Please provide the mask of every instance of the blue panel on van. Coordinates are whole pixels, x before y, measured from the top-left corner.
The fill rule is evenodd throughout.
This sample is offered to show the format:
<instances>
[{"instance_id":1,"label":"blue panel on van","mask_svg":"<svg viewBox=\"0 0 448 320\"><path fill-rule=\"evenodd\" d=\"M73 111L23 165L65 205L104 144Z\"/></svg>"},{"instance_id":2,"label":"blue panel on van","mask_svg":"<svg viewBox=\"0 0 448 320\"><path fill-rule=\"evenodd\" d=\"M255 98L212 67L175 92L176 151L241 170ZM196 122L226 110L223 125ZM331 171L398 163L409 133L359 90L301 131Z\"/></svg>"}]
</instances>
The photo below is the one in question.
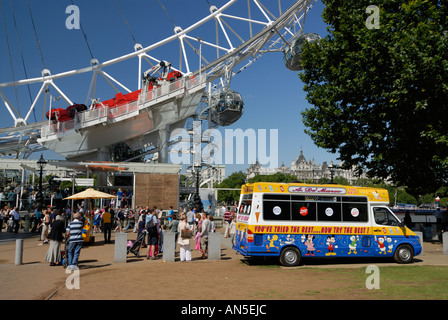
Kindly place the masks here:
<instances>
[{"instance_id":1,"label":"blue panel on van","mask_svg":"<svg viewBox=\"0 0 448 320\"><path fill-rule=\"evenodd\" d=\"M371 240L370 236L363 236L362 239L362 246L365 247L370 247L371 245Z\"/></svg>"},{"instance_id":2,"label":"blue panel on van","mask_svg":"<svg viewBox=\"0 0 448 320\"><path fill-rule=\"evenodd\" d=\"M263 243L263 235L261 234L256 234L254 237L254 244L257 246L261 246Z\"/></svg>"}]
</instances>

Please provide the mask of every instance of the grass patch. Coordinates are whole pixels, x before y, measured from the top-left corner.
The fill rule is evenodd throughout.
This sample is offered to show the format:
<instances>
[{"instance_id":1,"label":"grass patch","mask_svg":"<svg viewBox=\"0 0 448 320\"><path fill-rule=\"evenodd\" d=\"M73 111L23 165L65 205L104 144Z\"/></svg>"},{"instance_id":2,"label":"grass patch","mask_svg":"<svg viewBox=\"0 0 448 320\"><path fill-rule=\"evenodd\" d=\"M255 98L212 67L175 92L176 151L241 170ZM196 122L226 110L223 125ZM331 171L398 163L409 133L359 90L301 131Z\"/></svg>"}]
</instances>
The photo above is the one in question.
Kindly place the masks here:
<instances>
[{"instance_id":1,"label":"grass patch","mask_svg":"<svg viewBox=\"0 0 448 320\"><path fill-rule=\"evenodd\" d=\"M319 268L306 266L294 268L284 268L270 260L261 260L251 261L250 265L265 269L270 269L276 273L281 273L287 276L296 277L304 277L309 271L316 276L318 280L330 280L333 284L332 288L328 290L317 290L311 287L306 289L302 294L309 296L318 296L324 294L333 294L337 296L341 294L350 292L354 300L360 299L417 300L448 300L448 267L436 266L402 265L385 266L377 265L379 268L379 289L368 289L366 285L367 280L373 273L366 273L367 266L359 268ZM258 292L258 297L268 298L279 297L279 292L267 291L262 293Z\"/></svg>"},{"instance_id":2,"label":"grass patch","mask_svg":"<svg viewBox=\"0 0 448 320\"><path fill-rule=\"evenodd\" d=\"M444 300L448 299L448 267L423 266L402 266L398 267L386 267L380 268L380 291L381 294L391 298L398 299L412 300L417 299L431 299L429 300L440 299Z\"/></svg>"},{"instance_id":3,"label":"grass patch","mask_svg":"<svg viewBox=\"0 0 448 320\"><path fill-rule=\"evenodd\" d=\"M379 289L367 289L366 284L367 279L373 273L366 273L366 268L350 269L307 269L322 274L338 274L338 281L350 278L360 285L350 288L356 290L361 294L365 294L372 299L416 300L444 300L448 299L448 267L426 266L392 266L390 267L379 267Z\"/></svg>"}]
</instances>

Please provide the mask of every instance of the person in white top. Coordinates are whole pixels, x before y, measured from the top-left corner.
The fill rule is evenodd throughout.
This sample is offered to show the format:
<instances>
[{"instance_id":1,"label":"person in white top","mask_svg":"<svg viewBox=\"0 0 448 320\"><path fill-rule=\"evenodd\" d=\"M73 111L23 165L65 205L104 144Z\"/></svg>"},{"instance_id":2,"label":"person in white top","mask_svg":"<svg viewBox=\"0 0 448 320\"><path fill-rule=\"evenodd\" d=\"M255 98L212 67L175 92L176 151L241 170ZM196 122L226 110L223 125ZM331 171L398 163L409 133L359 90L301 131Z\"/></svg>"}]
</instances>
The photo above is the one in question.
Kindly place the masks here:
<instances>
[{"instance_id":1,"label":"person in white top","mask_svg":"<svg viewBox=\"0 0 448 320\"><path fill-rule=\"evenodd\" d=\"M178 229L179 234L177 243L178 242L180 246L180 261L191 261L191 255L190 238L182 236L182 230L186 229L191 231L191 227L189 223L187 223L187 218L185 214L181 214L181 221L179 222Z\"/></svg>"}]
</instances>

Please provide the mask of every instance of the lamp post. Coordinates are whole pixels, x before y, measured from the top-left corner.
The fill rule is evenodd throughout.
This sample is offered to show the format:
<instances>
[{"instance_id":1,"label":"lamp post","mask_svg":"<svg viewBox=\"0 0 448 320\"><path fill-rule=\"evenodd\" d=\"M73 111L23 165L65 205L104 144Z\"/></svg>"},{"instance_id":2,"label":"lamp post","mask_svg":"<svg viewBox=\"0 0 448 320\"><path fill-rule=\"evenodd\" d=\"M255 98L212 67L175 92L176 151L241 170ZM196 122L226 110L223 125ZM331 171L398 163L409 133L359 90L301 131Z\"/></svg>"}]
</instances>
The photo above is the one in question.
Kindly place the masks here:
<instances>
[{"instance_id":1,"label":"lamp post","mask_svg":"<svg viewBox=\"0 0 448 320\"><path fill-rule=\"evenodd\" d=\"M43 157L42 153L40 157L40 158L37 162L38 167L39 165L39 189L37 195L36 193L36 198L38 206L44 206L44 197L42 188L43 178L43 169L47 163Z\"/></svg>"},{"instance_id":2,"label":"lamp post","mask_svg":"<svg viewBox=\"0 0 448 320\"><path fill-rule=\"evenodd\" d=\"M331 183L333 183L334 175L334 171L335 169L333 165L333 161L331 161L329 166L330 174Z\"/></svg>"}]
</instances>

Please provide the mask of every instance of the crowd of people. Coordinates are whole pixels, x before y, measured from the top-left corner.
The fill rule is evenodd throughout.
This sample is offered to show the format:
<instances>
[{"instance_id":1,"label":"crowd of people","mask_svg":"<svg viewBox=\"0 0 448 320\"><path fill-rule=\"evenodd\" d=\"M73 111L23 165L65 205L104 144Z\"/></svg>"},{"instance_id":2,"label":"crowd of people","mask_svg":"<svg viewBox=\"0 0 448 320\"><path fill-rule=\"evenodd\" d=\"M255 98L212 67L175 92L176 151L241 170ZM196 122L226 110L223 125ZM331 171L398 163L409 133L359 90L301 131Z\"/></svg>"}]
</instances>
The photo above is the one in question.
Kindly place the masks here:
<instances>
[{"instance_id":1,"label":"crowd of people","mask_svg":"<svg viewBox=\"0 0 448 320\"><path fill-rule=\"evenodd\" d=\"M2 187L0 185L0 207L8 206L10 208L17 206L19 210L23 211L25 210L29 210L33 211L37 202L37 189L31 185L23 186L19 183ZM42 193L45 204L50 204L55 207L61 208L68 204L68 200L63 200L72 194L72 188L63 188L59 186L53 186L54 182L43 188ZM118 188L118 190L110 190L109 193L117 197L107 201L113 207L123 207L131 205L133 195L131 190Z\"/></svg>"},{"instance_id":2,"label":"crowd of people","mask_svg":"<svg viewBox=\"0 0 448 320\"><path fill-rule=\"evenodd\" d=\"M70 207L60 208L49 206L42 208L35 208L33 213L30 209L25 216L20 217L18 208L6 206L0 210L0 233L6 223L6 231L17 233L21 225L20 221L25 220L24 233L38 233L40 237L39 246L49 245L45 259L51 266L60 265L63 259L67 259L67 269L72 269L77 265L84 240L82 234L84 226L92 221L93 233L103 234L105 244L111 243L111 232L124 232L131 230L144 240L141 248L146 248L146 260L156 260L163 251L163 238L165 232L175 232L175 242L179 245L180 261L190 261L192 249L190 245L190 239L195 243L193 250L199 251L202 259L206 259L208 250L208 235L216 230L214 220L209 210L198 211L195 207L187 210L180 207L178 212L171 206L167 215L162 215L162 211L156 207L138 207L134 209L125 206L116 208L108 206L101 209L94 208L85 212L83 206L78 206L74 213L71 212ZM228 210L224 216L225 237L235 235L235 213ZM61 254L62 245L65 240L65 257Z\"/></svg>"}]
</instances>

